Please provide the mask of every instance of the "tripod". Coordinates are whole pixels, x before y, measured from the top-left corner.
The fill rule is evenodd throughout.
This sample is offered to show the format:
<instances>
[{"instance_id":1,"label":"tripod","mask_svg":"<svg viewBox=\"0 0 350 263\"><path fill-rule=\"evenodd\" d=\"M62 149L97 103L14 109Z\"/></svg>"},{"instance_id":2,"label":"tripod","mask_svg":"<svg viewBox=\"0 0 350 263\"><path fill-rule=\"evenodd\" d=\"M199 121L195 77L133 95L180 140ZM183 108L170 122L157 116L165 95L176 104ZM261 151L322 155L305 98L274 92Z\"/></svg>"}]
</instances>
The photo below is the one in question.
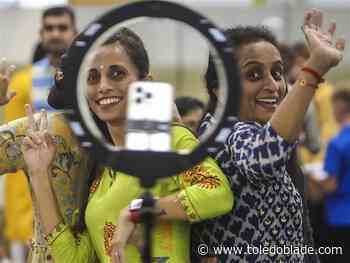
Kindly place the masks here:
<instances>
[{"instance_id":1,"label":"tripod","mask_svg":"<svg viewBox=\"0 0 350 263\"><path fill-rule=\"evenodd\" d=\"M143 205L140 210L141 216L141 221L144 225L144 239L145 241L143 249L143 255L142 255L144 263L152 263L152 230L154 226L155 212L155 200L151 192L146 190L146 191L142 196L143 201ZM155 179L151 177L140 177L141 185L147 189L151 189L156 183Z\"/></svg>"}]
</instances>

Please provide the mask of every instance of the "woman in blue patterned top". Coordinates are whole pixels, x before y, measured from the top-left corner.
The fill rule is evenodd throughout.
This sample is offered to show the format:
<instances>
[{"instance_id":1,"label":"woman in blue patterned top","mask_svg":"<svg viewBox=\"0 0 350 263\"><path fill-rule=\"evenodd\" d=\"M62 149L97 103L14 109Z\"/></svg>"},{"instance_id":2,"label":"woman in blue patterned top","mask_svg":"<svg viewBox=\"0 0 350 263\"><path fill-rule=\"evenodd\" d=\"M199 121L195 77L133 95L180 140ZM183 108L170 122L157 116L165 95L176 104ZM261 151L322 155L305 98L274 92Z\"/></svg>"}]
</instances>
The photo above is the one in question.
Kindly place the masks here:
<instances>
[{"instance_id":1,"label":"woman in blue patterned top","mask_svg":"<svg viewBox=\"0 0 350 263\"><path fill-rule=\"evenodd\" d=\"M326 33L322 31L323 14L317 10L306 11L303 29L311 55L290 92L286 95L283 64L276 39L268 30L260 27L240 27L228 30L226 34L237 51L237 59L240 67L243 90L239 120L232 124L232 130L225 143L214 156L231 182L231 186L236 198L235 207L230 214L200 224L195 227L193 241L202 243L202 245L195 248L199 254L217 256L211 261L207 258L207 262L271 262L310 262L301 248L308 243L304 241L303 203L302 198L292 178L294 172L288 166L293 154L298 136L302 126L305 113L318 85L322 80L322 76L341 61L345 43L345 39L337 39L334 47L332 38L335 31L335 22ZM206 127L212 123L213 119L209 112L202 125ZM211 97L216 99L217 89L211 89ZM207 74L215 74L213 67L209 67ZM208 246L209 253L203 248L203 244ZM208 83L218 88L218 83ZM226 246L223 251L221 245ZM228 251L234 247L235 251Z\"/></svg>"}]
</instances>

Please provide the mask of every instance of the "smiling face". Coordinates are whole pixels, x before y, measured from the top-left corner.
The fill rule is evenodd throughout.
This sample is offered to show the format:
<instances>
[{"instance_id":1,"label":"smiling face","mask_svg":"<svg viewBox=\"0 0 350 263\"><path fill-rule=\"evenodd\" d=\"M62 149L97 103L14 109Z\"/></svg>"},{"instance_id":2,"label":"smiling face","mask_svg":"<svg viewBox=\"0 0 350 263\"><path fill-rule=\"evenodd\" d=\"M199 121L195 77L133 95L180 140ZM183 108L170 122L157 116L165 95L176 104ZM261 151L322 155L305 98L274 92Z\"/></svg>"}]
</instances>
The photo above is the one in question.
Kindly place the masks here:
<instances>
[{"instance_id":1,"label":"smiling face","mask_svg":"<svg viewBox=\"0 0 350 263\"><path fill-rule=\"evenodd\" d=\"M280 53L276 47L270 43L265 41L261 41L243 45L238 51L239 64L241 71L241 79L243 88L243 92L241 102L240 119L244 121L255 121L263 124L267 123L276 109L280 101L284 83L282 79L283 77L283 70L282 61Z\"/></svg>"},{"instance_id":2,"label":"smiling face","mask_svg":"<svg viewBox=\"0 0 350 263\"><path fill-rule=\"evenodd\" d=\"M125 121L127 104L127 94L129 85L133 82L138 80L138 71L136 67L122 46L118 44L111 44L100 47L93 56L91 65L88 71L87 88L87 98L89 105L92 110L98 117L101 120L111 124L119 124Z\"/></svg>"}]
</instances>

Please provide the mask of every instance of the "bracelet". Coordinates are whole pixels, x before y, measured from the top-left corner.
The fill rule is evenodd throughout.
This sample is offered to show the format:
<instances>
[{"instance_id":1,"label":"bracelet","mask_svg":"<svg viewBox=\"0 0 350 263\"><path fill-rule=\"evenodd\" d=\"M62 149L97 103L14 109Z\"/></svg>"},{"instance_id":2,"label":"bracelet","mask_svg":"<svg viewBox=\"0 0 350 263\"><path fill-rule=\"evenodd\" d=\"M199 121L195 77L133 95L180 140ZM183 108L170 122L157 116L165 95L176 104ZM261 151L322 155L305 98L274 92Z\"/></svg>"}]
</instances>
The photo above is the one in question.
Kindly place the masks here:
<instances>
[{"instance_id":1,"label":"bracelet","mask_svg":"<svg viewBox=\"0 0 350 263\"><path fill-rule=\"evenodd\" d=\"M318 88L318 84L316 83L308 83L305 79L302 79L298 80L298 85L303 88L307 86L313 87L315 90Z\"/></svg>"},{"instance_id":2,"label":"bracelet","mask_svg":"<svg viewBox=\"0 0 350 263\"><path fill-rule=\"evenodd\" d=\"M130 210L129 220L135 224L136 224L140 223L141 219L141 214L139 210Z\"/></svg>"},{"instance_id":3,"label":"bracelet","mask_svg":"<svg viewBox=\"0 0 350 263\"><path fill-rule=\"evenodd\" d=\"M131 201L129 205L129 210L132 211L141 209L143 205L143 199L135 199Z\"/></svg>"},{"instance_id":4,"label":"bracelet","mask_svg":"<svg viewBox=\"0 0 350 263\"><path fill-rule=\"evenodd\" d=\"M140 209L142 208L143 204L143 199L135 199L131 201L129 205L129 211L130 215L129 216L129 220L135 224L138 224L141 220L141 214Z\"/></svg>"},{"instance_id":5,"label":"bracelet","mask_svg":"<svg viewBox=\"0 0 350 263\"><path fill-rule=\"evenodd\" d=\"M302 71L306 72L310 74L315 77L318 83L323 83L325 81L319 73L313 69L309 67L304 66L301 70Z\"/></svg>"}]
</instances>

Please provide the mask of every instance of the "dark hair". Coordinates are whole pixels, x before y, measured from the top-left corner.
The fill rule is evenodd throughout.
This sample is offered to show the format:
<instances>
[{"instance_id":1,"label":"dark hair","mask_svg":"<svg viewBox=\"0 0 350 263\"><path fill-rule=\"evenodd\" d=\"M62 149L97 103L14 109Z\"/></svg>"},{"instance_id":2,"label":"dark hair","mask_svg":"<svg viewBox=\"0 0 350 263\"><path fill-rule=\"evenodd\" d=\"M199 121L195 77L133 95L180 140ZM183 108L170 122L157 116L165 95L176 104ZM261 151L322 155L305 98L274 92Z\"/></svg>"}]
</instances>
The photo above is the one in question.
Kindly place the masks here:
<instances>
[{"instance_id":1,"label":"dark hair","mask_svg":"<svg viewBox=\"0 0 350 263\"><path fill-rule=\"evenodd\" d=\"M261 41L265 41L270 43L276 47L279 51L279 44L275 36L270 30L265 27L261 26L237 26L239 27L230 28L225 30L224 33L227 38L231 43L232 47L237 51L241 46ZM217 104L217 97L213 91L219 88L217 73L213 57L210 53L208 61L208 66L205 75L206 86L209 97L209 104L208 111L212 113L214 112Z\"/></svg>"},{"instance_id":2,"label":"dark hair","mask_svg":"<svg viewBox=\"0 0 350 263\"><path fill-rule=\"evenodd\" d=\"M277 49L279 48L279 44L276 38L272 32L267 28L263 26L237 26L239 27L231 28L225 30L225 34L226 36L230 41L232 45L235 49L239 49L240 47L244 45L261 41L265 41L270 43L276 47Z\"/></svg>"},{"instance_id":3,"label":"dark hair","mask_svg":"<svg viewBox=\"0 0 350 263\"><path fill-rule=\"evenodd\" d=\"M303 57L304 59L308 59L310 55L309 51L305 43L301 42L296 42L291 48L294 59L298 57Z\"/></svg>"},{"instance_id":4,"label":"dark hair","mask_svg":"<svg viewBox=\"0 0 350 263\"><path fill-rule=\"evenodd\" d=\"M333 93L332 97L332 101L334 102L337 101L341 101L345 103L346 107L346 113L350 113L350 89L344 88L337 90Z\"/></svg>"},{"instance_id":5,"label":"dark hair","mask_svg":"<svg viewBox=\"0 0 350 263\"><path fill-rule=\"evenodd\" d=\"M204 103L199 100L195 98L191 97L178 97L180 98L176 98L175 103L181 117L186 115L190 112L197 109L204 109Z\"/></svg>"},{"instance_id":6,"label":"dark hair","mask_svg":"<svg viewBox=\"0 0 350 263\"><path fill-rule=\"evenodd\" d=\"M292 66L293 61L294 57L293 54L293 50L291 46L285 43L280 43L279 45L279 49L282 59L284 68L284 72L287 73L289 72Z\"/></svg>"},{"instance_id":7,"label":"dark hair","mask_svg":"<svg viewBox=\"0 0 350 263\"><path fill-rule=\"evenodd\" d=\"M131 30L124 27L120 29L103 43L104 46L114 44L118 44L122 46L128 55L132 62L138 70L139 75L139 79L144 79L149 73L149 58L146 50L144 44L139 36Z\"/></svg>"},{"instance_id":8,"label":"dark hair","mask_svg":"<svg viewBox=\"0 0 350 263\"><path fill-rule=\"evenodd\" d=\"M217 96L215 93L215 89L216 91L219 87L219 82L216 68L214 60L212 54L209 54L208 62L208 66L206 71L205 76L206 87L209 98L208 108L208 112L213 113L214 113L217 105Z\"/></svg>"},{"instance_id":9,"label":"dark hair","mask_svg":"<svg viewBox=\"0 0 350 263\"><path fill-rule=\"evenodd\" d=\"M60 60L59 66L56 70L54 77L54 81L53 85L50 90L48 96L48 104L53 108L58 110L61 109L66 109L71 108L70 105L66 105L67 100L66 99L65 89L63 83L63 77L64 79L63 71L66 69L67 65L67 54L63 54L61 57L61 62Z\"/></svg>"},{"instance_id":10,"label":"dark hair","mask_svg":"<svg viewBox=\"0 0 350 263\"><path fill-rule=\"evenodd\" d=\"M113 35L104 42L103 45L119 44L123 47L130 58L131 62L135 64L136 68L138 69L138 73L139 79L145 78L149 73L149 60L147 52L142 41L139 36L129 29L125 28L121 28ZM93 156L93 154L90 154L90 172L88 178L86 178L86 184L84 184L82 191L81 206L80 204L79 215L78 220L74 228L76 233L81 233L86 229L85 216L86 207L87 207L90 190L92 184L96 179L102 173L103 169L97 162ZM113 142L106 123L102 121L93 113L93 117L98 127L101 131L105 137L108 142L113 144Z\"/></svg>"},{"instance_id":11,"label":"dark hair","mask_svg":"<svg viewBox=\"0 0 350 263\"><path fill-rule=\"evenodd\" d=\"M39 42L35 45L32 58L32 64L41 60L47 55L47 53L41 42Z\"/></svg>"},{"instance_id":12,"label":"dark hair","mask_svg":"<svg viewBox=\"0 0 350 263\"><path fill-rule=\"evenodd\" d=\"M42 15L42 21L46 20L44 19L50 16L60 16L67 15L70 17L72 24L72 25L76 26L76 21L75 14L72 8L68 6L54 6L56 7L52 7L45 10Z\"/></svg>"}]
</instances>

